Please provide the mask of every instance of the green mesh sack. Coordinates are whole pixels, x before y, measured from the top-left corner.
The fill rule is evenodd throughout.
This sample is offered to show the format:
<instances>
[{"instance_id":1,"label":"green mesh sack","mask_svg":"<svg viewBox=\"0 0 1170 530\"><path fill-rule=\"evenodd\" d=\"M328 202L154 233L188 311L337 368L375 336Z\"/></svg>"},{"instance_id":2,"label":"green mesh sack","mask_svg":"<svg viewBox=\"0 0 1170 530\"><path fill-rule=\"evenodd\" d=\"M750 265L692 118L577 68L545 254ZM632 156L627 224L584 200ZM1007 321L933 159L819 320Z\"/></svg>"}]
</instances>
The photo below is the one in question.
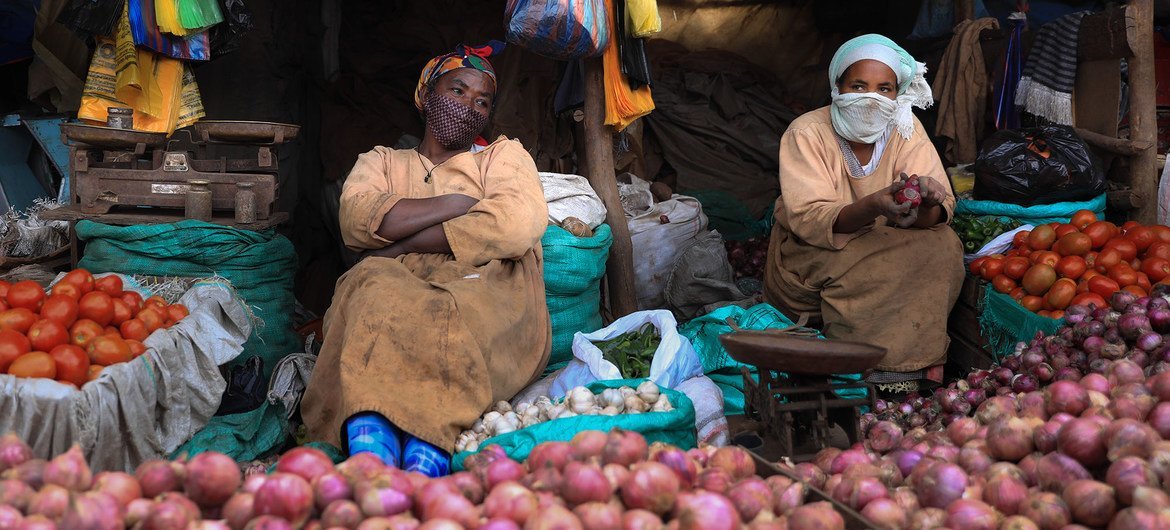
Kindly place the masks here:
<instances>
[{"instance_id":1,"label":"green mesh sack","mask_svg":"<svg viewBox=\"0 0 1170 530\"><path fill-rule=\"evenodd\" d=\"M1012 354L1018 342L1032 340L1039 331L1048 335L1054 334L1061 326L1064 320L1047 318L1036 314L1026 309L1009 296L987 287L984 292L979 315L979 322L982 336L986 339L997 360Z\"/></svg>"},{"instance_id":2,"label":"green mesh sack","mask_svg":"<svg viewBox=\"0 0 1170 530\"><path fill-rule=\"evenodd\" d=\"M86 242L83 257L77 266L95 273L113 272L154 276L197 277L217 276L226 279L259 320L240 355L227 366L235 366L254 356L262 357L266 381L279 359L302 348L291 323L295 300L292 289L298 257L288 239L270 230L255 232L192 220L185 220L173 224L139 225L120 227L85 221L78 222L75 229L78 238ZM282 408L266 405L252 411L228 416L217 416L190 442L179 449L176 454L215 450L241 460L254 458L282 442L288 434Z\"/></svg>"},{"instance_id":3,"label":"green mesh sack","mask_svg":"<svg viewBox=\"0 0 1170 530\"><path fill-rule=\"evenodd\" d=\"M557 226L549 226L541 241L543 249L545 293L552 327L553 343L547 373L562 367L573 358L571 345L576 332L590 333L603 327L600 312L600 283L605 271L612 237L609 225L603 224L597 227L593 236L586 238L578 237Z\"/></svg>"},{"instance_id":4,"label":"green mesh sack","mask_svg":"<svg viewBox=\"0 0 1170 530\"><path fill-rule=\"evenodd\" d=\"M592 430L607 432L615 428L638 432L644 436L648 443L663 442L685 449L696 448L697 440L694 405L684 393L665 388L659 388L674 407L673 411L633 414L576 416L544 422L485 440L480 446L499 445L511 459L522 463L538 444L550 441L570 441L578 432ZM619 388L623 386L637 387L644 379L594 381L586 387L596 395L608 388ZM462 471L464 459L476 453L470 450L453 455L452 465L453 471Z\"/></svg>"},{"instance_id":5,"label":"green mesh sack","mask_svg":"<svg viewBox=\"0 0 1170 530\"><path fill-rule=\"evenodd\" d=\"M703 212L708 218L709 228L716 230L721 234L726 241L738 241L765 236L769 233L772 225L773 208L771 205L760 220L755 218L745 203L729 193L718 190L692 190L686 193L701 202Z\"/></svg>"},{"instance_id":6,"label":"green mesh sack","mask_svg":"<svg viewBox=\"0 0 1170 530\"><path fill-rule=\"evenodd\" d=\"M1027 206L984 200L960 200L956 202L954 215L985 216L999 216L1008 217L1026 224L1039 225L1053 222L1067 223L1075 212L1082 210L1091 210L1099 217L1103 217L1106 205L1106 195L1102 194L1087 201L1065 202Z\"/></svg>"}]
</instances>

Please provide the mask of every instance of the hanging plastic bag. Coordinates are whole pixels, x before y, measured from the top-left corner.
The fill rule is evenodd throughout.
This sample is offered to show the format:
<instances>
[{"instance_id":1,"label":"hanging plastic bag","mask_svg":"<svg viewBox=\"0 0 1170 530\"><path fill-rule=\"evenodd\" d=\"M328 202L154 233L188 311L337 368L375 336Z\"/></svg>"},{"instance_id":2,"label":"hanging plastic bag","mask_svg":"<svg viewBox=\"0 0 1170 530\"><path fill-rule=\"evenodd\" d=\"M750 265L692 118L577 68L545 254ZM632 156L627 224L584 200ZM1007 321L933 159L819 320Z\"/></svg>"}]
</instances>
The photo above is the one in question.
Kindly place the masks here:
<instances>
[{"instance_id":1,"label":"hanging plastic bag","mask_svg":"<svg viewBox=\"0 0 1170 530\"><path fill-rule=\"evenodd\" d=\"M160 30L178 36L186 36L193 32L183 27L180 21L177 7L176 0L154 0L155 14L155 19Z\"/></svg>"},{"instance_id":2,"label":"hanging plastic bag","mask_svg":"<svg viewBox=\"0 0 1170 530\"><path fill-rule=\"evenodd\" d=\"M188 60L205 61L211 59L208 35L206 31L191 34L185 37L181 37L165 34L160 30L155 17L155 0L127 0L130 26L135 44L145 47L172 58Z\"/></svg>"},{"instance_id":3,"label":"hanging plastic bag","mask_svg":"<svg viewBox=\"0 0 1170 530\"><path fill-rule=\"evenodd\" d=\"M209 31L210 45L213 57L218 57L237 49L242 36L254 28L251 11L247 8L243 0L221 0L221 10L225 18L225 22L212 27Z\"/></svg>"},{"instance_id":4,"label":"hanging plastic bag","mask_svg":"<svg viewBox=\"0 0 1170 530\"><path fill-rule=\"evenodd\" d=\"M191 31L201 31L211 27L223 21L223 16L216 0L175 0L178 11L179 19L183 27Z\"/></svg>"},{"instance_id":5,"label":"hanging plastic bag","mask_svg":"<svg viewBox=\"0 0 1170 530\"><path fill-rule=\"evenodd\" d=\"M57 22L77 33L84 36L112 36L114 32L126 0L70 0L69 5L63 9L58 17Z\"/></svg>"},{"instance_id":6,"label":"hanging plastic bag","mask_svg":"<svg viewBox=\"0 0 1170 530\"><path fill-rule=\"evenodd\" d=\"M1105 192L1105 175L1099 160L1070 126L1053 126L999 131L986 141L974 164L975 182L973 193L975 199L996 201L1026 206L1090 199Z\"/></svg>"},{"instance_id":7,"label":"hanging plastic bag","mask_svg":"<svg viewBox=\"0 0 1170 530\"><path fill-rule=\"evenodd\" d=\"M610 40L610 25L607 21L607 9L605 0L509 0L505 9L506 35L508 42L525 48L540 55L559 60L565 60L597 56L605 50Z\"/></svg>"},{"instance_id":8,"label":"hanging plastic bag","mask_svg":"<svg viewBox=\"0 0 1170 530\"><path fill-rule=\"evenodd\" d=\"M622 72L619 46L607 46L603 56L604 83L606 113L605 124L614 127L619 133L637 119L649 113L655 108L649 85L633 89ZM606 0L606 6L610 14L609 19L611 26L614 20L612 7L614 0Z\"/></svg>"},{"instance_id":9,"label":"hanging plastic bag","mask_svg":"<svg viewBox=\"0 0 1170 530\"><path fill-rule=\"evenodd\" d=\"M102 124L106 123L108 107L128 107L135 110L133 129L171 134L176 129L193 123L205 115L194 74L182 62L144 51L152 60L153 66L145 70L138 55L134 55L138 61L140 86L145 90L129 90L122 92L129 97L122 99L117 94L117 81L119 66L113 40L100 38L92 58L78 113L80 119ZM143 94L156 94L161 106L155 115L147 113L148 105L141 99Z\"/></svg>"},{"instance_id":10,"label":"hanging plastic bag","mask_svg":"<svg viewBox=\"0 0 1170 530\"><path fill-rule=\"evenodd\" d=\"M656 0L625 0L631 36L642 38L653 36L661 31L662 25Z\"/></svg>"}]
</instances>

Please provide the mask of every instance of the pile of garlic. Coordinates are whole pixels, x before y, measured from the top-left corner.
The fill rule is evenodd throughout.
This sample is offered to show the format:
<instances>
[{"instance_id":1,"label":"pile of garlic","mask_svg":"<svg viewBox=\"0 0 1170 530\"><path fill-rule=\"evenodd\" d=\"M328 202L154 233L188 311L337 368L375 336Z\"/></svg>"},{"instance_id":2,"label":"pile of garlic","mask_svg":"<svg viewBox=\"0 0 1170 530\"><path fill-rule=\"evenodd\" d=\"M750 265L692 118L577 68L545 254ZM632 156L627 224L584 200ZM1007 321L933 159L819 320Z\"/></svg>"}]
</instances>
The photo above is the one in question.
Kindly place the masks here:
<instances>
[{"instance_id":1,"label":"pile of garlic","mask_svg":"<svg viewBox=\"0 0 1170 530\"><path fill-rule=\"evenodd\" d=\"M647 412L668 412L674 409L668 399L654 382L647 380L638 385L637 389L627 386L605 389L599 394L594 394L585 387L579 386L570 390L564 398L554 401L546 396L541 396L533 403L520 403L514 408L506 401L501 401L474 423L471 429L462 432L457 439L455 451L477 451L481 443L490 438L551 420L582 415L600 415L637 414Z\"/></svg>"}]
</instances>

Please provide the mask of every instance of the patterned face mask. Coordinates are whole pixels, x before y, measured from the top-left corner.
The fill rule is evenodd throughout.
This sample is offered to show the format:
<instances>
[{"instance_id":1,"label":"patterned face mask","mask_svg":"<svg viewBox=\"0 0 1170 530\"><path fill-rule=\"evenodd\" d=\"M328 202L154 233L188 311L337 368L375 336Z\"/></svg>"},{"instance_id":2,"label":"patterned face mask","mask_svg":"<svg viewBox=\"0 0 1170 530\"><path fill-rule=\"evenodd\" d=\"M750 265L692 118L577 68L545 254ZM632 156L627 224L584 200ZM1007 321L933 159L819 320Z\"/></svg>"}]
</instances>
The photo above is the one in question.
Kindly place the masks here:
<instances>
[{"instance_id":1,"label":"patterned face mask","mask_svg":"<svg viewBox=\"0 0 1170 530\"><path fill-rule=\"evenodd\" d=\"M432 90L427 93L424 108L426 122L436 140L445 148L454 150L469 148L479 134L485 127L488 120L487 116L471 108Z\"/></svg>"}]
</instances>

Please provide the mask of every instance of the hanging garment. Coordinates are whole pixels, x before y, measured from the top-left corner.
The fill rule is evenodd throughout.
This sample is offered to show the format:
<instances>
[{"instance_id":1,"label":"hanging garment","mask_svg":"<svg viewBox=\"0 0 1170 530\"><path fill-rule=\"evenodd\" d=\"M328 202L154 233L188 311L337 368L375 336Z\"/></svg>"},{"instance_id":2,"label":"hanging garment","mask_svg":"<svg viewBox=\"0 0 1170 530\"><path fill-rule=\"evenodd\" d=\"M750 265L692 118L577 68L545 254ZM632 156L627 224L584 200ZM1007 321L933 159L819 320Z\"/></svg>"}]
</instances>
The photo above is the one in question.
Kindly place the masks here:
<instances>
[{"instance_id":1,"label":"hanging garment","mask_svg":"<svg viewBox=\"0 0 1170 530\"><path fill-rule=\"evenodd\" d=\"M612 40L610 45L606 47L603 56L604 80L606 111L605 124L612 126L619 132L635 120L649 113L655 108L650 89L647 85L636 90L631 87L622 72L620 61L620 48ZM609 27L616 27L614 0L606 0Z\"/></svg>"},{"instance_id":2,"label":"hanging garment","mask_svg":"<svg viewBox=\"0 0 1170 530\"><path fill-rule=\"evenodd\" d=\"M1010 27L1007 47L994 73L995 85L993 96L996 106L994 117L996 130L1015 129L1021 127L1019 112L1015 104L1017 87L1020 80L1023 60L1023 27L1027 24L1023 13L1013 13L1008 22Z\"/></svg>"},{"instance_id":3,"label":"hanging garment","mask_svg":"<svg viewBox=\"0 0 1170 530\"><path fill-rule=\"evenodd\" d=\"M999 27L998 19L982 18L974 21L966 20L955 26L955 34L944 54L932 89L938 100L938 117L935 135L951 139L945 150L946 159L958 164L974 162L977 152L977 144L984 131L984 116L989 85L982 49L980 45L980 33L985 29L995 29Z\"/></svg>"},{"instance_id":4,"label":"hanging garment","mask_svg":"<svg viewBox=\"0 0 1170 530\"><path fill-rule=\"evenodd\" d=\"M1016 103L1029 113L1046 119L1056 124L1073 125L1072 104L1072 92L1076 81L1078 36L1081 19L1089 12L1084 11L1066 15L1041 27L1031 50L1016 92Z\"/></svg>"}]
</instances>

